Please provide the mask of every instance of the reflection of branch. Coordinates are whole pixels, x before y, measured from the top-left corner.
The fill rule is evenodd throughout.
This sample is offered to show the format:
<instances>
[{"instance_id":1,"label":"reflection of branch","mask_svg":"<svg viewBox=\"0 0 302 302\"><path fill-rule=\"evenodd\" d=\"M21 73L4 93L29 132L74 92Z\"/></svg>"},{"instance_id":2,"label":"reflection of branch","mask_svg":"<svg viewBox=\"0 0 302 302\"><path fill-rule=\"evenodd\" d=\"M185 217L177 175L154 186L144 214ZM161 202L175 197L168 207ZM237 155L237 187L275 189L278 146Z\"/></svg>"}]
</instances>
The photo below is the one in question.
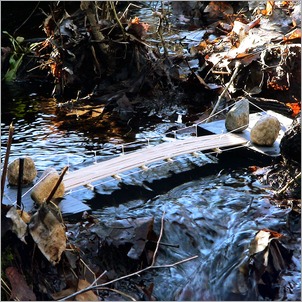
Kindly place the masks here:
<instances>
[{"instance_id":1,"label":"reflection of branch","mask_svg":"<svg viewBox=\"0 0 302 302\"><path fill-rule=\"evenodd\" d=\"M121 280L134 276L138 275L150 269L166 268L170 268L183 263L186 262L190 261L197 258L199 256L197 255L193 256L179 261L171 264L159 265L154 265L155 260L158 250L161 238L162 238L163 231L164 217L165 212L164 212L161 219L161 227L159 236L156 247L154 253L151 265L145 268L135 272L115 279L108 282L102 284L96 285L91 284L91 285L68 296L60 300L64 301L84 292L91 290L95 290L104 288L104 286L106 286Z\"/></svg>"}]
</instances>

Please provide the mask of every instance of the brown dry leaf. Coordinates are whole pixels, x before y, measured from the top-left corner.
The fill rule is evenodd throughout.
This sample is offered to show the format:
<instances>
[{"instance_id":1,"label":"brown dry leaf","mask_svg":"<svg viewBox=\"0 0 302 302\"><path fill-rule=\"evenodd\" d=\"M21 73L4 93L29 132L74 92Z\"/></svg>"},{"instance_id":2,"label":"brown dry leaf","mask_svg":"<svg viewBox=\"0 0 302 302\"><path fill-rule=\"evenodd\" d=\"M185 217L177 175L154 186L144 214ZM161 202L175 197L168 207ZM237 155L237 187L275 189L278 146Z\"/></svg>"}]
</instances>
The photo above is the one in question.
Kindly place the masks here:
<instances>
[{"instance_id":1,"label":"brown dry leaf","mask_svg":"<svg viewBox=\"0 0 302 302\"><path fill-rule=\"evenodd\" d=\"M54 265L60 261L62 252L66 250L66 238L65 229L56 216L51 211L47 204L43 203L37 212L32 216L31 221L29 225L29 231L32 237L37 244L40 250L47 259Z\"/></svg>"},{"instance_id":2,"label":"brown dry leaf","mask_svg":"<svg viewBox=\"0 0 302 302\"><path fill-rule=\"evenodd\" d=\"M71 295L76 292L76 288L74 287L70 287L68 288L63 290L59 292L51 294L52 298L55 300L61 300L61 299L70 295Z\"/></svg>"},{"instance_id":3,"label":"brown dry leaf","mask_svg":"<svg viewBox=\"0 0 302 302\"><path fill-rule=\"evenodd\" d=\"M25 243L26 243L25 238L25 237L27 234L27 225L24 221L20 216L18 212L15 207L11 207L11 209L7 212L6 217L11 219L13 223L12 227L12 231L17 235L19 239Z\"/></svg>"},{"instance_id":4,"label":"brown dry leaf","mask_svg":"<svg viewBox=\"0 0 302 302\"><path fill-rule=\"evenodd\" d=\"M30 221L31 216L26 212L21 210L17 210L18 213L24 222L28 224Z\"/></svg>"},{"instance_id":5,"label":"brown dry leaf","mask_svg":"<svg viewBox=\"0 0 302 302\"><path fill-rule=\"evenodd\" d=\"M294 117L300 113L301 109L301 103L297 102L298 103L286 103L286 107L287 106L292 109L292 113L293 111L292 116Z\"/></svg>"},{"instance_id":6,"label":"brown dry leaf","mask_svg":"<svg viewBox=\"0 0 302 302\"><path fill-rule=\"evenodd\" d=\"M266 8L266 15L272 15L275 5L275 1L273 0L269 0L271 1L267 1Z\"/></svg>"},{"instance_id":7,"label":"brown dry leaf","mask_svg":"<svg viewBox=\"0 0 302 302\"><path fill-rule=\"evenodd\" d=\"M91 290L77 295L75 298L76 301L98 301L99 299L97 295ZM77 291L84 289L91 285L90 283L85 280L81 279L79 279Z\"/></svg>"},{"instance_id":8,"label":"brown dry leaf","mask_svg":"<svg viewBox=\"0 0 302 302\"><path fill-rule=\"evenodd\" d=\"M283 37L283 41L289 41L297 39L301 39L301 30L300 28L296 28L296 29L287 34Z\"/></svg>"},{"instance_id":9,"label":"brown dry leaf","mask_svg":"<svg viewBox=\"0 0 302 302\"><path fill-rule=\"evenodd\" d=\"M208 13L209 18L218 19L225 15L231 15L235 12L234 11L231 5L223 1L211 1L206 7L204 10L204 13Z\"/></svg>"},{"instance_id":10,"label":"brown dry leaf","mask_svg":"<svg viewBox=\"0 0 302 302\"><path fill-rule=\"evenodd\" d=\"M127 31L132 34L136 37L142 39L144 39L146 36L150 26L149 25L149 24L142 22L139 21L141 20L137 17L136 17L131 20L126 28Z\"/></svg>"},{"instance_id":11,"label":"brown dry leaf","mask_svg":"<svg viewBox=\"0 0 302 302\"><path fill-rule=\"evenodd\" d=\"M250 246L250 257L249 264L250 268L254 275L256 282L265 286L269 291L273 283L277 282L280 272L285 269L291 260L293 252L287 249L280 243L278 239L284 235L277 232L267 229L261 229L256 235Z\"/></svg>"},{"instance_id":12,"label":"brown dry leaf","mask_svg":"<svg viewBox=\"0 0 302 302\"><path fill-rule=\"evenodd\" d=\"M250 246L250 250L249 251L250 255L251 255L264 251L268 246L272 239L277 239L283 236L283 235L277 232L267 229L261 229L256 235Z\"/></svg>"},{"instance_id":13,"label":"brown dry leaf","mask_svg":"<svg viewBox=\"0 0 302 302\"><path fill-rule=\"evenodd\" d=\"M23 301L36 301L36 296L27 284L23 275L21 275L15 267L9 267L7 268L6 268L5 272L10 282L12 288L11 293L10 299L12 300Z\"/></svg>"}]
</instances>

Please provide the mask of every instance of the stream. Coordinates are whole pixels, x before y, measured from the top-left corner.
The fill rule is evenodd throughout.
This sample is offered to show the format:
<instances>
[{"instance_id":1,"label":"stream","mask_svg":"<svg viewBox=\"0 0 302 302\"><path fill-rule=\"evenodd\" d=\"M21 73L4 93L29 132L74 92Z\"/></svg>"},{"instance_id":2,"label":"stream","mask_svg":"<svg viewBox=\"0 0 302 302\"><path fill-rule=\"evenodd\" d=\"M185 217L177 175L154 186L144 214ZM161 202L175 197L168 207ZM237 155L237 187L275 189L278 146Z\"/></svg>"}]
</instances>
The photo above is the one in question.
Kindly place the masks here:
<instances>
[{"instance_id":1,"label":"stream","mask_svg":"<svg viewBox=\"0 0 302 302\"><path fill-rule=\"evenodd\" d=\"M240 153L228 153L220 159L215 156L204 156L202 163L193 163L192 168L182 171L179 175L169 172L167 166L160 166L153 179L144 176L143 172L135 174L135 184L131 175L125 177L123 186L113 179L104 186L100 185L93 191L86 188L68 194L63 202L62 211L67 222L72 223L85 211L89 211L101 224L108 224L114 220L138 217L154 217L154 230L158 235L161 225L161 219L164 214L164 221L162 241L172 245L159 247L156 265L167 265L197 255L195 259L175 266L146 271L143 276L146 283L154 283L153 296L158 300L200 300L272 300L270 294L259 295L255 285L247 284L241 272L242 265L248 261L250 243L258 231L265 228L285 235L284 245L293 252L292 261L281 274L276 289L275 300L299 301L301 294L300 233L291 233L288 227L289 209L282 208L273 203L271 192L247 169L249 165L262 164L255 159L250 162ZM13 121L14 133L9 162L22 156L29 156L34 160L39 177L46 168L53 167L59 172L68 165L70 170L78 169L110 158L122 152L118 146L130 140L117 135L112 128L97 135L78 131L60 130L54 120L56 103L50 98L51 88L48 84L18 82L8 85L2 85L1 141L1 163L5 155L9 126ZM146 122L133 137L131 151L146 146L146 138L150 144L159 144L165 137L165 133L178 124L163 120L160 124L156 125ZM36 209L30 198L30 186L23 189L23 202L27 212ZM15 202L17 189L6 186L4 196L4 204L11 204ZM186 166L193 160L188 156L178 159L182 167ZM120 283L128 294L132 294L125 281ZM91 232L98 234L100 225L91 227ZM156 179L157 172L163 179ZM238 158L239 165L233 165ZM71 240L77 242L77 237Z\"/></svg>"},{"instance_id":2,"label":"stream","mask_svg":"<svg viewBox=\"0 0 302 302\"><path fill-rule=\"evenodd\" d=\"M153 280L154 286L153 295L159 300L252 300L259 299L254 288L248 286L237 276L240 266L247 261L250 242L258 231L264 228L270 229L286 235L286 246L294 251L293 261L282 274L280 281L280 291L278 295L280 300L296 300L300 294L300 236L291 234L288 229L287 224L289 209L282 209L272 203L269 189L264 186L246 169L248 164L247 159L243 158L244 165L235 169L232 165L238 157L232 152L219 162L210 156L203 157L203 165L189 171L160 180L151 180L142 173L136 173L136 180L142 178L147 186L133 185L130 178L125 177L124 183L129 184L122 187L118 186L116 181L107 184L107 192L101 185L94 192L88 189L80 190L66 196L66 200L62 201L66 220L74 221L72 214L88 209L101 222L106 224L115 219L134 217L154 217L154 231L159 233L161 217L165 211L163 241L180 247L160 247L156 264L161 265L173 263L197 254L198 258L171 268L166 268L145 272L144 280ZM82 132L59 130L53 122L54 112L54 104L47 98L40 101L41 87L25 86L18 82L10 90L3 89L2 99L5 94L1 125L2 131L2 141L1 148L2 160L5 153L9 124L13 119L15 129L10 157L10 161L21 156L32 156L40 175L46 167L54 167L59 171L68 164L74 170L113 156L117 149L111 147L122 142L121 138L102 135L91 138ZM158 143L159 139L170 126L162 124L152 128L147 127L137 134L136 148L145 147L140 137L149 135L150 141L158 131L153 143ZM16 195L16 189L7 187L4 197L4 202L10 205ZM27 193L23 199L26 210L33 210L34 206ZM180 162L186 166L186 158L181 158ZM157 168L159 174L165 166ZM97 226L91 231L98 232Z\"/></svg>"}]
</instances>

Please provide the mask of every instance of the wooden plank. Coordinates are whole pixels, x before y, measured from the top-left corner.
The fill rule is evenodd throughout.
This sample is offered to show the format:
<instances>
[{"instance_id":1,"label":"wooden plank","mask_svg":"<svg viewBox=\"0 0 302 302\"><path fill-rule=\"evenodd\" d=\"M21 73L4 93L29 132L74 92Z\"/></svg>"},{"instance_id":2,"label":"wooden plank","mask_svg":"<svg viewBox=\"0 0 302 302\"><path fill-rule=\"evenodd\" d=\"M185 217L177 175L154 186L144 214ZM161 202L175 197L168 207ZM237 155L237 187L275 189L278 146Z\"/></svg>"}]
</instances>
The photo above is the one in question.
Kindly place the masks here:
<instances>
[{"instance_id":1,"label":"wooden plank","mask_svg":"<svg viewBox=\"0 0 302 302\"><path fill-rule=\"evenodd\" d=\"M230 147L240 145L247 143L246 139L231 133L224 134L220 134L197 137L181 140L176 140L171 142L167 142L154 146L150 146L137 151L119 156L69 173L65 175L64 180L65 188L67 191L93 182L111 176L151 163L189 153L223 147Z\"/></svg>"}]
</instances>

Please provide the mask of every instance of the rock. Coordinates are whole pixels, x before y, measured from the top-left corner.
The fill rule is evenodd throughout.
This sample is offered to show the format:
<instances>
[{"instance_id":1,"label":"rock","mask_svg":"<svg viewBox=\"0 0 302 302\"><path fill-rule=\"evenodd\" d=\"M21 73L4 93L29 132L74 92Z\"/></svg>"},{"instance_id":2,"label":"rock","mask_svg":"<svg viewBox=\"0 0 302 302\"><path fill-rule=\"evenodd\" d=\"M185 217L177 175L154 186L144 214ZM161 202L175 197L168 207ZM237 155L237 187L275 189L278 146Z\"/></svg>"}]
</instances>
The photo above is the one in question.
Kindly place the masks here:
<instances>
[{"instance_id":1,"label":"rock","mask_svg":"<svg viewBox=\"0 0 302 302\"><path fill-rule=\"evenodd\" d=\"M237 102L227 114L226 116L225 125L226 129L235 133L241 132L247 128L249 124L249 101L246 99L241 99L241 100Z\"/></svg>"},{"instance_id":2,"label":"rock","mask_svg":"<svg viewBox=\"0 0 302 302\"><path fill-rule=\"evenodd\" d=\"M29 157L25 157L24 160L24 165L22 183L24 185L30 184L34 180L37 175L37 171L33 160ZM19 158L8 164L7 177L9 184L14 185L18 185L19 167L19 162L20 162Z\"/></svg>"},{"instance_id":3,"label":"rock","mask_svg":"<svg viewBox=\"0 0 302 302\"><path fill-rule=\"evenodd\" d=\"M53 168L49 168L44 171L44 172L40 178L39 177L38 183L33 189L31 195L31 197L36 203L41 204L44 202L51 192L53 188L56 184L59 178L59 175L57 171ZM65 191L65 187L63 182L62 181L58 188L53 197L54 198L60 198L64 196Z\"/></svg>"},{"instance_id":4,"label":"rock","mask_svg":"<svg viewBox=\"0 0 302 302\"><path fill-rule=\"evenodd\" d=\"M301 163L301 119L299 115L293 122L282 138L280 144L280 150L281 154L286 160L291 161L295 161L299 163Z\"/></svg>"},{"instance_id":5,"label":"rock","mask_svg":"<svg viewBox=\"0 0 302 302\"><path fill-rule=\"evenodd\" d=\"M250 134L251 140L252 142L258 145L267 146L272 146L277 138L280 130L281 128L279 120L275 117L274 116L266 115L259 119L251 130L251 136Z\"/></svg>"}]
</instances>

